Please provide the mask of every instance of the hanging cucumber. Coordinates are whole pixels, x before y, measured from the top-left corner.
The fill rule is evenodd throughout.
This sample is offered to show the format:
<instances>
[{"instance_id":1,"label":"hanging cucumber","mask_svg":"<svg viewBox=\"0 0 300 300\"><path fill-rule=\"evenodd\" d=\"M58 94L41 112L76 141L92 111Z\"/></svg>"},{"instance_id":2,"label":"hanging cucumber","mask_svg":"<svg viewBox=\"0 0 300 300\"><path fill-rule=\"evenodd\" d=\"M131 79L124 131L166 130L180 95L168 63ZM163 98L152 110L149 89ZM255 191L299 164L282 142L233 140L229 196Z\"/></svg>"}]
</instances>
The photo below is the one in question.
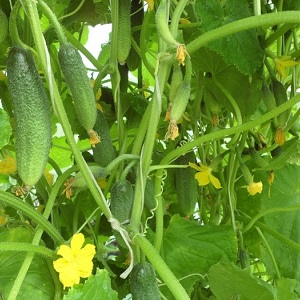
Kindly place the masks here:
<instances>
[{"instance_id":1,"label":"hanging cucumber","mask_svg":"<svg viewBox=\"0 0 300 300\"><path fill-rule=\"evenodd\" d=\"M179 206L180 214L183 216L189 216L194 213L196 203L198 198L198 190L197 183L195 179L195 173L193 169L189 167L185 168L177 168L175 175L175 182L177 198ZM187 165L190 163L195 163L195 155L193 151L181 156L176 160L176 164L181 165Z\"/></svg>"},{"instance_id":2,"label":"hanging cucumber","mask_svg":"<svg viewBox=\"0 0 300 300\"><path fill-rule=\"evenodd\" d=\"M179 84L178 85L170 111L170 120L169 124L168 131L165 137L166 139L170 138L173 140L179 135L178 131L177 122L182 116L186 109L189 100L191 89L190 81L191 81L192 68L190 58L187 58L186 63L185 71L185 75L183 81Z\"/></svg>"},{"instance_id":3,"label":"hanging cucumber","mask_svg":"<svg viewBox=\"0 0 300 300\"><path fill-rule=\"evenodd\" d=\"M132 37L137 44L138 46L140 43L140 30L132 30L134 27L141 26L143 22L144 16L144 11L143 7L144 5L143 1L137 0L132 0L131 3L131 31ZM127 64L129 70L132 71L136 70L139 66L141 61L141 58L137 52L132 46L130 50L129 54L126 60L126 64Z\"/></svg>"},{"instance_id":4,"label":"hanging cucumber","mask_svg":"<svg viewBox=\"0 0 300 300\"><path fill-rule=\"evenodd\" d=\"M131 5L131 1L129 0L119 0L118 24L118 41L117 56L118 62L122 65L124 65L129 54L131 47L131 22L130 17Z\"/></svg>"},{"instance_id":5,"label":"hanging cucumber","mask_svg":"<svg viewBox=\"0 0 300 300\"><path fill-rule=\"evenodd\" d=\"M66 82L70 89L72 95L77 116L82 126L86 129L89 134L91 138L91 144L93 145L97 144L99 140L93 128L95 124L97 115L96 108L95 98L93 92L89 79L87 75L86 68L83 63L82 59L77 49L70 43L65 44L61 45L58 55L60 66Z\"/></svg>"},{"instance_id":6,"label":"hanging cucumber","mask_svg":"<svg viewBox=\"0 0 300 300\"><path fill-rule=\"evenodd\" d=\"M94 161L101 165L101 166L106 167L112 160L116 158L116 152L114 148L111 140L109 128L107 124L107 122L103 113L101 110L97 109L97 119L95 124L94 129L99 135L101 140L100 139L100 143L96 144L94 148L93 149L93 153Z\"/></svg>"},{"instance_id":7,"label":"hanging cucumber","mask_svg":"<svg viewBox=\"0 0 300 300\"><path fill-rule=\"evenodd\" d=\"M116 219L118 219L121 224L130 219L134 196L132 184L127 180L123 181L117 181L113 186L111 190L111 197L110 208L113 215Z\"/></svg>"},{"instance_id":8,"label":"hanging cucumber","mask_svg":"<svg viewBox=\"0 0 300 300\"><path fill-rule=\"evenodd\" d=\"M172 46L177 47L181 46L182 45L178 42L176 40L172 35L169 28L168 23L168 12L166 0L161 0L158 8L156 12L155 18L157 31L159 36L163 41Z\"/></svg>"},{"instance_id":9,"label":"hanging cucumber","mask_svg":"<svg viewBox=\"0 0 300 300\"><path fill-rule=\"evenodd\" d=\"M51 145L51 121L50 104L41 79L36 68L34 60L30 51L17 47L12 47L8 56L7 67L8 87L10 96L12 100L14 108L16 147L17 170L20 177L25 185L29 187L37 183L45 169Z\"/></svg>"},{"instance_id":10,"label":"hanging cucumber","mask_svg":"<svg viewBox=\"0 0 300 300\"><path fill-rule=\"evenodd\" d=\"M275 99L276 105L278 106L288 101L286 90L281 82L277 80L273 80L272 83L272 88ZM277 116L278 126L284 128L288 120L290 115L291 109L289 109L285 111Z\"/></svg>"},{"instance_id":11,"label":"hanging cucumber","mask_svg":"<svg viewBox=\"0 0 300 300\"><path fill-rule=\"evenodd\" d=\"M142 262L144 263L139 263L134 266L130 276L130 277L132 300L160 300L161 298L154 270L151 264L147 262Z\"/></svg>"}]
</instances>

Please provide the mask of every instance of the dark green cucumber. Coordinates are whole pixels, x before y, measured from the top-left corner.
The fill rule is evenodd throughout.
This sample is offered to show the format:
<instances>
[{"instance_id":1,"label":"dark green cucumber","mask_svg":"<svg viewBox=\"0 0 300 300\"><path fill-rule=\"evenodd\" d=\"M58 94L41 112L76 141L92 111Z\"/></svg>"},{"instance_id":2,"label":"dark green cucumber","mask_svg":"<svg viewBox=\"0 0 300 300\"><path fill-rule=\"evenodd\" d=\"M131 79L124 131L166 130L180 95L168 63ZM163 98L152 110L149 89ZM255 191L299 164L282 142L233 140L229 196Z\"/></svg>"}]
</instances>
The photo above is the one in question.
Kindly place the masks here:
<instances>
[{"instance_id":1,"label":"dark green cucumber","mask_svg":"<svg viewBox=\"0 0 300 300\"><path fill-rule=\"evenodd\" d=\"M273 80L272 83L272 88L277 106L278 106L288 101L287 93L285 88L281 82L277 80ZM290 115L291 109L289 109L285 111L277 116L278 126L284 128L288 120Z\"/></svg>"},{"instance_id":2,"label":"dark green cucumber","mask_svg":"<svg viewBox=\"0 0 300 300\"><path fill-rule=\"evenodd\" d=\"M94 161L101 165L101 166L106 167L110 162L116 158L116 152L114 147L113 146L108 125L104 115L102 111L98 110L97 111L97 119L95 124L94 129L98 134L100 138L100 142L93 147L93 153Z\"/></svg>"},{"instance_id":3,"label":"dark green cucumber","mask_svg":"<svg viewBox=\"0 0 300 300\"><path fill-rule=\"evenodd\" d=\"M82 126L89 132L91 131L95 124L96 120L96 106L94 94L87 73L86 68L83 63L82 59L77 49L72 45L72 44L69 43L61 45L58 55L60 66L66 82L70 89L72 95L77 116Z\"/></svg>"},{"instance_id":4,"label":"dark green cucumber","mask_svg":"<svg viewBox=\"0 0 300 300\"><path fill-rule=\"evenodd\" d=\"M140 30L132 30L134 27L141 26L143 22L144 16L144 10L143 8L144 4L142 1L138 0L132 0L131 3L131 33L132 37L137 44L138 46L140 43ZM127 64L129 70L132 71L136 70L139 66L141 62L141 58L133 47L131 47L130 50L129 54L126 60L126 64Z\"/></svg>"},{"instance_id":5,"label":"dark green cucumber","mask_svg":"<svg viewBox=\"0 0 300 300\"><path fill-rule=\"evenodd\" d=\"M127 180L123 181L116 181L111 190L111 195L110 208L112 213L115 218L119 220L120 223L124 223L124 222L129 220L130 218L133 202L134 196L132 184Z\"/></svg>"},{"instance_id":6,"label":"dark green cucumber","mask_svg":"<svg viewBox=\"0 0 300 300\"><path fill-rule=\"evenodd\" d=\"M176 191L180 214L183 216L189 216L194 212L196 203L198 198L198 188L197 183L195 179L195 172L192 168L189 167L185 168L177 168L175 175L175 179ZM188 165L190 161L191 163L195 163L195 155L193 151L181 156L176 160L176 164L181 165Z\"/></svg>"},{"instance_id":7,"label":"dark green cucumber","mask_svg":"<svg viewBox=\"0 0 300 300\"><path fill-rule=\"evenodd\" d=\"M144 263L139 263L134 266L130 276L130 277L132 300L159 300L161 299L159 290L154 270L151 264L147 262L142 262Z\"/></svg>"},{"instance_id":8,"label":"dark green cucumber","mask_svg":"<svg viewBox=\"0 0 300 300\"><path fill-rule=\"evenodd\" d=\"M20 177L26 186L31 186L37 183L45 169L51 145L51 121L50 104L41 79L38 73L32 54L27 50L17 47L12 47L8 55L7 68L8 86L9 92L14 108L16 146L17 171Z\"/></svg>"},{"instance_id":9,"label":"dark green cucumber","mask_svg":"<svg viewBox=\"0 0 300 300\"><path fill-rule=\"evenodd\" d=\"M127 0L119 0L118 25L118 38L117 57L118 61L121 65L125 64L127 58L129 54L131 47L131 22L130 18L131 6L131 1Z\"/></svg>"}]
</instances>

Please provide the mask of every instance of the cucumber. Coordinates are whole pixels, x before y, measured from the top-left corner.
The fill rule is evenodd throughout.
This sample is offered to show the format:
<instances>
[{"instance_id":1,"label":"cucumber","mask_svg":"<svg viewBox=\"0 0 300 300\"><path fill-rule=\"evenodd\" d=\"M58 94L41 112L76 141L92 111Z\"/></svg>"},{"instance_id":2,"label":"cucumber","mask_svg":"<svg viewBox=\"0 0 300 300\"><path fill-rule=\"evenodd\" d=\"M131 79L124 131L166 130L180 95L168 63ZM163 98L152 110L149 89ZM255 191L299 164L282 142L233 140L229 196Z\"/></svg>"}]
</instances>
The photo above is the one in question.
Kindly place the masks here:
<instances>
[{"instance_id":1,"label":"cucumber","mask_svg":"<svg viewBox=\"0 0 300 300\"><path fill-rule=\"evenodd\" d=\"M30 186L35 185L42 175L45 169L51 145L51 121L50 104L41 79L36 68L32 54L27 50L17 47L12 47L9 53L7 63L8 90L14 107L16 150L17 169L20 177L26 186Z\"/></svg>"},{"instance_id":2,"label":"cucumber","mask_svg":"<svg viewBox=\"0 0 300 300\"><path fill-rule=\"evenodd\" d=\"M109 128L103 112L98 109L97 110L97 119L95 124L94 129L98 134L100 137L100 141L93 149L93 155L94 161L104 167L106 167L110 162L116 158L116 152L111 140Z\"/></svg>"},{"instance_id":3,"label":"cucumber","mask_svg":"<svg viewBox=\"0 0 300 300\"><path fill-rule=\"evenodd\" d=\"M134 27L141 26L143 22L144 16L144 11L143 7L144 5L143 1L137 0L132 0L131 3L131 33L132 37L137 44L138 46L140 43L140 30L136 30L134 31L132 30ZM141 58L133 47L131 47L130 50L129 54L126 60L126 65L127 63L128 68L131 72L135 70L139 67L141 62Z\"/></svg>"},{"instance_id":4,"label":"cucumber","mask_svg":"<svg viewBox=\"0 0 300 300\"><path fill-rule=\"evenodd\" d=\"M161 1L158 8L156 12L155 19L157 31L160 38L165 42L170 45L176 47L178 47L182 44L178 43L171 33L168 24L168 18L167 20L168 12L166 0L161 0Z\"/></svg>"},{"instance_id":5,"label":"cucumber","mask_svg":"<svg viewBox=\"0 0 300 300\"><path fill-rule=\"evenodd\" d=\"M82 59L77 49L72 45L72 44L69 43L61 45L58 55L60 66L66 82L70 89L73 99L76 113L81 124L87 131L91 135L94 126L96 121L97 114L96 110L96 106L94 94L87 73L86 68L83 63Z\"/></svg>"},{"instance_id":6,"label":"cucumber","mask_svg":"<svg viewBox=\"0 0 300 300\"><path fill-rule=\"evenodd\" d=\"M278 106L288 101L286 90L281 82L277 80L273 80L272 83L272 88L277 106ZM280 127L284 128L288 120L290 115L291 109L289 109L285 111L277 116L278 127Z\"/></svg>"},{"instance_id":7,"label":"cucumber","mask_svg":"<svg viewBox=\"0 0 300 300\"><path fill-rule=\"evenodd\" d=\"M197 200L198 200L198 188L197 183L195 179L195 173L193 169L189 167L185 168L178 168L175 174L175 182L177 198L179 207L179 211L182 216L190 216L194 212ZM176 160L176 164L181 165L188 165L191 161L191 163L195 163L195 156L193 151L181 156Z\"/></svg>"},{"instance_id":8,"label":"cucumber","mask_svg":"<svg viewBox=\"0 0 300 300\"><path fill-rule=\"evenodd\" d=\"M74 177L72 181L72 187L80 189L88 188L85 180L81 172L79 171ZM89 167L95 179L100 179L104 178L108 175L104 167L93 165L89 166Z\"/></svg>"},{"instance_id":9,"label":"cucumber","mask_svg":"<svg viewBox=\"0 0 300 300\"><path fill-rule=\"evenodd\" d=\"M182 81L178 87L171 110L170 116L170 120L173 121L177 122L182 116L185 111L186 108L189 100L191 89L190 82L188 82L184 80L185 81Z\"/></svg>"},{"instance_id":10,"label":"cucumber","mask_svg":"<svg viewBox=\"0 0 300 300\"><path fill-rule=\"evenodd\" d=\"M142 262L144 263L139 263L134 266L132 271L130 275L130 283L132 298L132 300L159 300L161 299L155 273L153 268L151 264L147 262Z\"/></svg>"},{"instance_id":11,"label":"cucumber","mask_svg":"<svg viewBox=\"0 0 300 300\"><path fill-rule=\"evenodd\" d=\"M183 80L183 77L180 65L176 64L173 64L173 70L171 82L170 86L169 99L170 102L173 103L178 89Z\"/></svg>"},{"instance_id":12,"label":"cucumber","mask_svg":"<svg viewBox=\"0 0 300 300\"><path fill-rule=\"evenodd\" d=\"M0 42L2 42L6 39L8 32L8 20L6 15L0 8Z\"/></svg>"},{"instance_id":13,"label":"cucumber","mask_svg":"<svg viewBox=\"0 0 300 300\"><path fill-rule=\"evenodd\" d=\"M121 224L130 219L134 196L132 184L127 180L123 181L119 181L115 182L111 190L111 194L110 207L112 213L115 218L118 219Z\"/></svg>"},{"instance_id":14,"label":"cucumber","mask_svg":"<svg viewBox=\"0 0 300 300\"><path fill-rule=\"evenodd\" d=\"M118 25L118 38L117 57L119 64L124 65L129 54L131 47L131 22L130 17L131 5L131 1L129 0L119 0Z\"/></svg>"}]
</instances>

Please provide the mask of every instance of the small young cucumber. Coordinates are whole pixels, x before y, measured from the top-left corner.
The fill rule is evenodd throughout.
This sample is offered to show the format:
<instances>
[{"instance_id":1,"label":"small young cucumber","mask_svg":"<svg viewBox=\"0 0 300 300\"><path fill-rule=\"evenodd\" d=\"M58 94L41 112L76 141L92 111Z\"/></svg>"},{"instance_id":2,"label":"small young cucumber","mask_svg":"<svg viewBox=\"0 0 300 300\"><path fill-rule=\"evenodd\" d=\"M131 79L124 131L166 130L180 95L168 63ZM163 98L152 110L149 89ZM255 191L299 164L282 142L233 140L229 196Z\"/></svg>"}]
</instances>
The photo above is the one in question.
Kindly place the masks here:
<instances>
[{"instance_id":1,"label":"small young cucumber","mask_svg":"<svg viewBox=\"0 0 300 300\"><path fill-rule=\"evenodd\" d=\"M8 32L8 20L6 15L0 8L0 42L2 42L6 39Z\"/></svg>"},{"instance_id":2,"label":"small young cucumber","mask_svg":"<svg viewBox=\"0 0 300 300\"><path fill-rule=\"evenodd\" d=\"M168 44L177 47L178 47L182 44L178 43L171 33L168 24L168 18L167 20L168 13L166 0L161 0L161 1L158 8L156 12L155 18L157 31L161 39Z\"/></svg>"},{"instance_id":3,"label":"small young cucumber","mask_svg":"<svg viewBox=\"0 0 300 300\"><path fill-rule=\"evenodd\" d=\"M180 214L183 216L190 216L194 212L196 204L198 197L198 190L197 183L195 179L195 173L193 169L189 167L185 168L177 168L175 175L175 181L177 198L179 206ZM179 165L187 165L190 163L195 163L195 156L193 151L179 157L175 162Z\"/></svg>"},{"instance_id":4,"label":"small young cucumber","mask_svg":"<svg viewBox=\"0 0 300 300\"><path fill-rule=\"evenodd\" d=\"M130 277L132 300L159 300L161 299L155 273L153 268L151 264L147 262L142 262L144 263L139 263L134 266L130 276Z\"/></svg>"},{"instance_id":5,"label":"small young cucumber","mask_svg":"<svg viewBox=\"0 0 300 300\"><path fill-rule=\"evenodd\" d=\"M106 167L112 160L116 158L116 152L111 140L109 128L103 112L98 109L97 110L97 119L95 124L94 129L98 134L100 137L100 142L96 144L94 148L93 149L93 153L94 161L104 167Z\"/></svg>"},{"instance_id":6,"label":"small young cucumber","mask_svg":"<svg viewBox=\"0 0 300 300\"><path fill-rule=\"evenodd\" d=\"M60 66L66 82L70 89L72 95L77 116L82 126L90 133L95 125L97 113L96 112L96 106L95 99L89 78L88 78L86 69L84 65L81 57L77 49L76 49L72 44L69 43L61 45L58 55Z\"/></svg>"},{"instance_id":7,"label":"small young cucumber","mask_svg":"<svg viewBox=\"0 0 300 300\"><path fill-rule=\"evenodd\" d=\"M132 184L127 180L123 181L119 181L115 182L111 190L111 194L110 207L112 213L115 218L118 219L121 224L130 219L134 196Z\"/></svg>"},{"instance_id":8,"label":"small young cucumber","mask_svg":"<svg viewBox=\"0 0 300 300\"><path fill-rule=\"evenodd\" d=\"M288 101L286 90L281 82L277 80L273 80L272 83L272 88L277 106L278 106ZM288 120L290 115L291 109L289 109L277 116L278 126L284 128Z\"/></svg>"},{"instance_id":9,"label":"small young cucumber","mask_svg":"<svg viewBox=\"0 0 300 300\"><path fill-rule=\"evenodd\" d=\"M131 47L131 22L130 17L131 5L131 1L129 0L119 0L118 29L118 40L117 57L119 64L124 65L129 54Z\"/></svg>"},{"instance_id":10,"label":"small young cucumber","mask_svg":"<svg viewBox=\"0 0 300 300\"><path fill-rule=\"evenodd\" d=\"M144 2L139 0L132 0L131 3L131 32L133 40L139 45L140 43L140 30L132 30L135 28L142 26L143 21L144 17ZM139 67L141 62L141 58L139 54L137 52L134 47L131 47L130 50L129 54L126 60L126 65L127 63L128 68L131 72L135 70Z\"/></svg>"},{"instance_id":11,"label":"small young cucumber","mask_svg":"<svg viewBox=\"0 0 300 300\"><path fill-rule=\"evenodd\" d=\"M31 53L27 50L17 47L12 47L8 55L7 68L8 86L9 92L14 108L16 146L17 171L20 177L26 186L31 186L37 183L45 169L51 145L51 119L50 104L41 79L36 68L34 60Z\"/></svg>"},{"instance_id":12,"label":"small young cucumber","mask_svg":"<svg viewBox=\"0 0 300 300\"><path fill-rule=\"evenodd\" d=\"M171 110L170 116L170 120L173 121L177 122L182 116L186 109L189 100L191 89L190 82L188 82L184 80L185 81L182 81L178 87L173 103Z\"/></svg>"},{"instance_id":13,"label":"small young cucumber","mask_svg":"<svg viewBox=\"0 0 300 300\"><path fill-rule=\"evenodd\" d=\"M173 70L171 82L170 86L169 99L170 102L173 103L178 89L183 80L183 77L180 65L179 66L176 62L173 66Z\"/></svg>"}]
</instances>

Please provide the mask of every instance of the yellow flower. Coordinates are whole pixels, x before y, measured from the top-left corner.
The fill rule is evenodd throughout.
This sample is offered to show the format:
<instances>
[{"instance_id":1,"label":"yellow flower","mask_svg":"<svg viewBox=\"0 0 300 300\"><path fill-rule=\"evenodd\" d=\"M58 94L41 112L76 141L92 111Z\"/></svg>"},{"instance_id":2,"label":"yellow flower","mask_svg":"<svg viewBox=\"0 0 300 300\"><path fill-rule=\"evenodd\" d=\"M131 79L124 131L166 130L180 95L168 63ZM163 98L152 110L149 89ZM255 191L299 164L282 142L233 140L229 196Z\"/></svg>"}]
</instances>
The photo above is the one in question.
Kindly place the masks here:
<instances>
[{"instance_id":1,"label":"yellow flower","mask_svg":"<svg viewBox=\"0 0 300 300\"><path fill-rule=\"evenodd\" d=\"M291 58L291 56L279 56L281 57L274 58L275 67L280 75L283 77L281 78L286 78L287 74L286 73L286 67L291 67L296 65L300 63L296 61Z\"/></svg>"},{"instance_id":2,"label":"yellow flower","mask_svg":"<svg viewBox=\"0 0 300 300\"><path fill-rule=\"evenodd\" d=\"M154 8L154 0L145 0L146 3L147 1L148 7L148 11L152 11Z\"/></svg>"},{"instance_id":3,"label":"yellow flower","mask_svg":"<svg viewBox=\"0 0 300 300\"><path fill-rule=\"evenodd\" d=\"M261 193L263 188L263 185L261 181L259 182L251 182L247 187L247 191L248 191L250 195L255 195L257 193Z\"/></svg>"},{"instance_id":4,"label":"yellow flower","mask_svg":"<svg viewBox=\"0 0 300 300\"><path fill-rule=\"evenodd\" d=\"M212 183L215 188L218 189L222 188L220 181L214 176L213 177L212 173L213 168L200 164L200 166L195 165L197 164L189 163L189 166L199 171L195 174L195 178L200 186L204 186L210 183Z\"/></svg>"},{"instance_id":5,"label":"yellow flower","mask_svg":"<svg viewBox=\"0 0 300 300\"><path fill-rule=\"evenodd\" d=\"M15 158L9 155L4 155L4 160L0 160L0 174L7 175L14 174L16 171L17 167Z\"/></svg>"},{"instance_id":6,"label":"yellow flower","mask_svg":"<svg viewBox=\"0 0 300 300\"><path fill-rule=\"evenodd\" d=\"M93 265L92 260L95 254L95 246L91 244L87 244L82 248L84 241L84 235L80 233L73 235L71 242L71 247L65 245L61 245L57 253L57 254L62 256L62 257L53 262L54 269L59 273L59 279L65 287L71 287L75 284L79 284L80 277L85 278L89 277L92 273Z\"/></svg>"},{"instance_id":7,"label":"yellow flower","mask_svg":"<svg viewBox=\"0 0 300 300\"><path fill-rule=\"evenodd\" d=\"M285 136L284 129L282 127L278 127L276 131L274 140L276 144L280 145L280 146L284 144L285 142Z\"/></svg>"}]
</instances>

